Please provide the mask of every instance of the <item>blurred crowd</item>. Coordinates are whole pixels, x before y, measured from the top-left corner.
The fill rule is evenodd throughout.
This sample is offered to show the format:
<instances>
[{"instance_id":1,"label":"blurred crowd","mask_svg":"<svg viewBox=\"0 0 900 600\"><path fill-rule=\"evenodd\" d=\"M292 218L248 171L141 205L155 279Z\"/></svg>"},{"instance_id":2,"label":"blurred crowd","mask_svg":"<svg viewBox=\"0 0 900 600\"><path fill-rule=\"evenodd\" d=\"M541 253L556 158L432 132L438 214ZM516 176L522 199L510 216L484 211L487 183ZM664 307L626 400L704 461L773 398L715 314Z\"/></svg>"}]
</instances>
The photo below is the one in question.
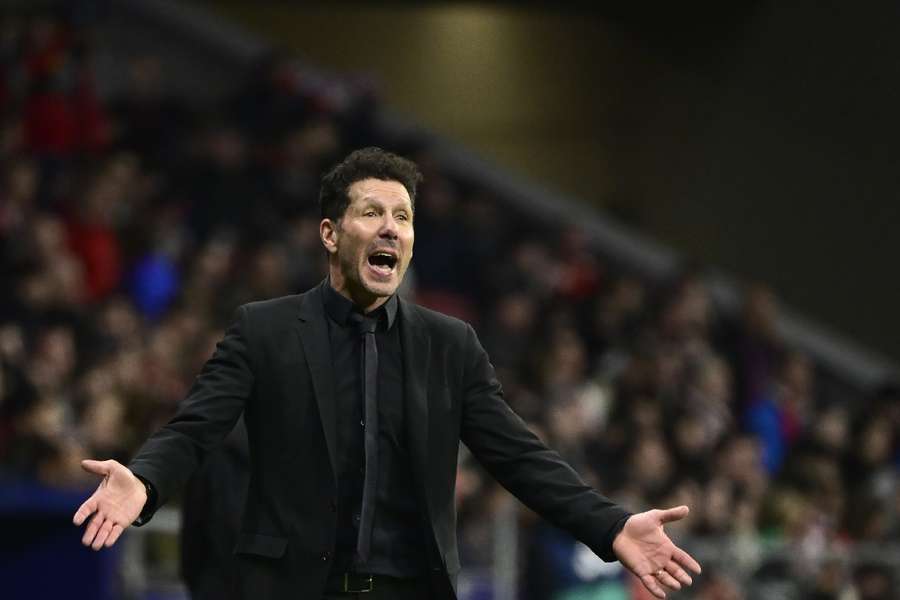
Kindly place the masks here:
<instances>
[{"instance_id":1,"label":"blurred crowd","mask_svg":"<svg viewBox=\"0 0 900 600\"><path fill-rule=\"evenodd\" d=\"M130 62L127 87L108 98L98 92L93 30L49 13L0 19L0 273L0 480L36 479L49 486L92 486L78 465L83 457L127 459L137 446L173 413L239 303L307 290L326 275L318 235L317 177L353 148L376 143L417 160L426 177L416 205L416 252L403 293L415 301L473 322L492 358L510 404L592 484L633 509L690 504L691 518L670 528L683 540L720 540L694 597L710 600L744 599L738 573L799 582L805 598L894 598L898 564L856 559L858 541L895 549L900 541L899 437L900 399L891 384L868 394L821 394L823 375L809 357L783 344L777 330L778 298L762 284L747 287L740 315L719 314L699 269L686 269L673 282L647 282L597 253L579 229L555 230L469 181L447 175L421 140L391 138L378 130L378 89L370 80L322 73L277 54L259 62L234 94L214 106L194 106L167 87L160 61L149 55ZM488 526L503 494L470 457L463 456L457 486L464 563L486 561ZM548 571L559 534L522 510L528 572L526 597L548 598L565 584Z\"/></svg>"}]
</instances>

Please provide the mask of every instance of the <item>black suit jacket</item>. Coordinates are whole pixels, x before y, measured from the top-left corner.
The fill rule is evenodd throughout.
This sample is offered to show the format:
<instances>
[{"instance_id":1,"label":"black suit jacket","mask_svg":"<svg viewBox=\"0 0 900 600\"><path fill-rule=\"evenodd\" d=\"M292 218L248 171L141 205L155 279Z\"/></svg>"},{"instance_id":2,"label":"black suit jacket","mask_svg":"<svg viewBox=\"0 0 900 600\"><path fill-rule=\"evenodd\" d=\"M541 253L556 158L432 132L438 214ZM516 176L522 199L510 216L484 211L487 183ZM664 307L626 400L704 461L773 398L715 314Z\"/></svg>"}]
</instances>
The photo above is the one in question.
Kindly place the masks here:
<instances>
[{"instance_id":1,"label":"black suit jacket","mask_svg":"<svg viewBox=\"0 0 900 600\"><path fill-rule=\"evenodd\" d=\"M133 472L151 482L157 491L157 507L181 487L209 450L230 431L243 411L249 440L251 477L237 546L245 598L320 598L331 563L336 530L336 469L338 456L333 372L321 285L305 293L243 305L171 421L149 439L129 465ZM494 370L472 327L464 322L401 300L399 310L404 370L406 418L414 483L424 509L430 551L429 561L436 597L454 598L455 577L459 569L454 498L459 441L463 441L492 476L538 514L571 533L605 559L614 560L610 544L629 514L584 484L580 477L554 452L548 449L506 405Z\"/></svg>"}]
</instances>

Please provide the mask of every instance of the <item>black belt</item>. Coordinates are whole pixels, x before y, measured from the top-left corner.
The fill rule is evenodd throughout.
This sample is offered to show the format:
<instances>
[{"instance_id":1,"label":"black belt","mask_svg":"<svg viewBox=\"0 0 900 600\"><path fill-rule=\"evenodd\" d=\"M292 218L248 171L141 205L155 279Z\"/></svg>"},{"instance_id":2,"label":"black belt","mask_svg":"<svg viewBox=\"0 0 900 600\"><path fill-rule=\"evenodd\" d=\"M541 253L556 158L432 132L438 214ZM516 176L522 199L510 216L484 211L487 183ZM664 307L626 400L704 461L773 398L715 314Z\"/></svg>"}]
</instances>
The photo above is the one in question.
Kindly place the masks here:
<instances>
[{"instance_id":1,"label":"black belt","mask_svg":"<svg viewBox=\"0 0 900 600\"><path fill-rule=\"evenodd\" d=\"M386 591L391 589L416 587L426 583L420 578L401 578L378 574L364 574L347 572L329 576L324 591L334 593L363 593L375 591L376 587L380 591Z\"/></svg>"}]
</instances>

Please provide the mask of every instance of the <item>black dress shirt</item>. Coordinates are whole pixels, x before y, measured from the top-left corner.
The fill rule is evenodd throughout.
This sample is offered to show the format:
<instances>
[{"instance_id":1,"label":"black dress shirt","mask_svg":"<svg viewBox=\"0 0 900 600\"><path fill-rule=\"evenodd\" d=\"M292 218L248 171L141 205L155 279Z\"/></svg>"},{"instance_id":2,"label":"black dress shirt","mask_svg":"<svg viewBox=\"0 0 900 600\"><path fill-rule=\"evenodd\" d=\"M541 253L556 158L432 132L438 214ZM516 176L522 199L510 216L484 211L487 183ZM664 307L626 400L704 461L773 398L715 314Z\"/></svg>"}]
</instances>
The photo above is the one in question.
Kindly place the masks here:
<instances>
[{"instance_id":1,"label":"black dress shirt","mask_svg":"<svg viewBox=\"0 0 900 600\"><path fill-rule=\"evenodd\" d=\"M397 297L392 295L386 303L368 315L379 320L375 335L378 352L377 388L379 433L378 440L378 481L370 560L365 564L354 563L365 475L364 429L360 337L349 318L352 312L362 312L351 301L334 290L328 281L323 284L325 310L328 320L338 417L338 520L335 561L331 572L355 571L362 573L378 573L401 577L422 575L426 569L426 547L423 535L422 515L413 484L411 464L405 430L402 353L397 317Z\"/></svg>"}]
</instances>

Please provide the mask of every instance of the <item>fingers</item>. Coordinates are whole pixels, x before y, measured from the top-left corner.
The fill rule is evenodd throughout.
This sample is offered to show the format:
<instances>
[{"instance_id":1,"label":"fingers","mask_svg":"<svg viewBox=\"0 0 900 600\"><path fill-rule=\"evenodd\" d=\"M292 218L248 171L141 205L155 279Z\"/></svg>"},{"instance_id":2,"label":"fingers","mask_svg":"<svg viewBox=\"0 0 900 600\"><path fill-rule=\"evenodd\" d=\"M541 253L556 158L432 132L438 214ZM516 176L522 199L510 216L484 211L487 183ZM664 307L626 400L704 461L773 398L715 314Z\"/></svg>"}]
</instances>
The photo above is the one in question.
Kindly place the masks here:
<instances>
[{"instance_id":1,"label":"fingers","mask_svg":"<svg viewBox=\"0 0 900 600\"><path fill-rule=\"evenodd\" d=\"M107 518L101 526L96 536L91 545L92 549L96 551L101 549L107 540L110 533L113 527L113 522Z\"/></svg>"},{"instance_id":2,"label":"fingers","mask_svg":"<svg viewBox=\"0 0 900 600\"><path fill-rule=\"evenodd\" d=\"M124 530L124 528L118 524L114 524L112 528L111 532L105 543L106 547L111 547L118 539Z\"/></svg>"},{"instance_id":3,"label":"fingers","mask_svg":"<svg viewBox=\"0 0 900 600\"><path fill-rule=\"evenodd\" d=\"M99 513L95 513L88 525L82 538L82 544L86 546L90 546L98 532L105 518Z\"/></svg>"},{"instance_id":4,"label":"fingers","mask_svg":"<svg viewBox=\"0 0 900 600\"><path fill-rule=\"evenodd\" d=\"M688 515L689 510L688 506L681 506L659 511L659 520L664 524L682 519Z\"/></svg>"},{"instance_id":5,"label":"fingers","mask_svg":"<svg viewBox=\"0 0 900 600\"><path fill-rule=\"evenodd\" d=\"M647 574L640 577L642 583L648 591L656 597L661 599L665 598L665 592L662 587L657 581L655 575L651 574Z\"/></svg>"},{"instance_id":6,"label":"fingers","mask_svg":"<svg viewBox=\"0 0 900 600\"><path fill-rule=\"evenodd\" d=\"M97 503L93 495L81 505L74 515L73 520L74 525L79 526L92 514L97 510Z\"/></svg>"},{"instance_id":7,"label":"fingers","mask_svg":"<svg viewBox=\"0 0 900 600\"><path fill-rule=\"evenodd\" d=\"M671 589L676 591L681 589L681 583L665 570L659 570L656 575L658 581L665 586Z\"/></svg>"},{"instance_id":8,"label":"fingers","mask_svg":"<svg viewBox=\"0 0 900 600\"><path fill-rule=\"evenodd\" d=\"M110 547L116 542L125 528L100 512L99 503L94 494L81 505L73 517L73 523L78 527L90 518L82 538L82 544L98 551L105 546Z\"/></svg>"},{"instance_id":9,"label":"fingers","mask_svg":"<svg viewBox=\"0 0 900 600\"><path fill-rule=\"evenodd\" d=\"M702 570L700 564L695 560L686 552L676 547L671 559L680 565L692 571L697 574L700 574Z\"/></svg>"},{"instance_id":10,"label":"fingers","mask_svg":"<svg viewBox=\"0 0 900 600\"><path fill-rule=\"evenodd\" d=\"M673 561L669 561L665 568L668 573L682 584L687 586L692 585L692 579L687 572L686 572Z\"/></svg>"},{"instance_id":11,"label":"fingers","mask_svg":"<svg viewBox=\"0 0 900 600\"><path fill-rule=\"evenodd\" d=\"M86 471L94 474L106 476L110 470L109 461L100 461L89 459L81 460L81 467Z\"/></svg>"},{"instance_id":12,"label":"fingers","mask_svg":"<svg viewBox=\"0 0 900 600\"><path fill-rule=\"evenodd\" d=\"M640 577L641 582L649 592L658 598L665 598L667 591L677 591L682 589L682 584L687 585L691 585L691 578L683 571L681 571L674 563L670 563L674 569L679 570L683 576L687 578L686 581L675 577L668 569L659 569L652 573Z\"/></svg>"}]
</instances>

